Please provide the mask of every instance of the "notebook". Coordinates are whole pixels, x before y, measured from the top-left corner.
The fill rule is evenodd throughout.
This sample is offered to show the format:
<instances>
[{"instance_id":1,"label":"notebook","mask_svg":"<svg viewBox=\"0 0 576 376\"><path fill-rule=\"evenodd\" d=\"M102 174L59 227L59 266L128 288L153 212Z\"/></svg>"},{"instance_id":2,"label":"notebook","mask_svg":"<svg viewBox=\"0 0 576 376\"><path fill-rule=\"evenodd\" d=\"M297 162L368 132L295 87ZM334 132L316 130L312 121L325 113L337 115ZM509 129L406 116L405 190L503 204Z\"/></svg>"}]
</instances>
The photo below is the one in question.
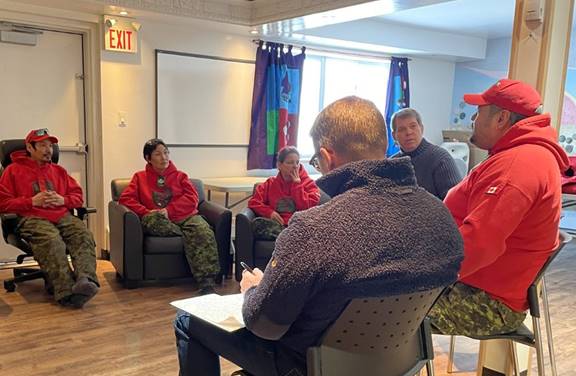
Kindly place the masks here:
<instances>
[{"instance_id":1,"label":"notebook","mask_svg":"<svg viewBox=\"0 0 576 376\"><path fill-rule=\"evenodd\" d=\"M210 294L171 302L170 304L175 307L189 313L194 316L208 322L225 330L231 332L239 329L245 327L242 314L243 294L224 295Z\"/></svg>"}]
</instances>

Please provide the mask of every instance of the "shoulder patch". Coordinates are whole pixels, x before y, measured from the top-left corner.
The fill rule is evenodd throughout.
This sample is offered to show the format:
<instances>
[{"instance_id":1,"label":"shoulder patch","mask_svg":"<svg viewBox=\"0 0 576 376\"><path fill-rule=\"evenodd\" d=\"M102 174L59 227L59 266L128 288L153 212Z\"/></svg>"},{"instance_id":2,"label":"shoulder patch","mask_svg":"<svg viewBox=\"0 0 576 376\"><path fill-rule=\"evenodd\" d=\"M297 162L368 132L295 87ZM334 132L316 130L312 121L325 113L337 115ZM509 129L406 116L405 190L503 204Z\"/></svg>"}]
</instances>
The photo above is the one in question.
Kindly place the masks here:
<instances>
[{"instance_id":1,"label":"shoulder patch","mask_svg":"<svg viewBox=\"0 0 576 376\"><path fill-rule=\"evenodd\" d=\"M487 184L487 186L485 189L484 193L488 195L498 196L505 188L507 185L507 183L498 179L498 180L492 182Z\"/></svg>"},{"instance_id":2,"label":"shoulder patch","mask_svg":"<svg viewBox=\"0 0 576 376\"><path fill-rule=\"evenodd\" d=\"M492 186L487 189L486 194L490 194L493 195L497 194L497 193L499 189L499 187L497 186Z\"/></svg>"}]
</instances>

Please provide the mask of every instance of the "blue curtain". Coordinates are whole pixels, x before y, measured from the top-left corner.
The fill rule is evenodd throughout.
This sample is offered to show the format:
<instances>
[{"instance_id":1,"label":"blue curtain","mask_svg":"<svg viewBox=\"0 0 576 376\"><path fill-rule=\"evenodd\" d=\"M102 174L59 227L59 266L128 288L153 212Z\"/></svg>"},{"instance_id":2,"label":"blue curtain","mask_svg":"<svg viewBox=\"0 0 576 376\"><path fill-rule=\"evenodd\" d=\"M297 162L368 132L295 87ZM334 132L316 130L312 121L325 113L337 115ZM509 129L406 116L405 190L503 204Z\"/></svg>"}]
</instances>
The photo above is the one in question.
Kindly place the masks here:
<instances>
[{"instance_id":1,"label":"blue curtain","mask_svg":"<svg viewBox=\"0 0 576 376\"><path fill-rule=\"evenodd\" d=\"M253 94L250 136L248 155L248 169L268 169L276 167L276 153L283 147L288 145L293 146L297 145L298 122L303 66L305 55L305 47L299 55L292 55L292 45L285 49L283 44L267 43L260 42L256 56L256 65Z\"/></svg>"},{"instance_id":2,"label":"blue curtain","mask_svg":"<svg viewBox=\"0 0 576 376\"><path fill-rule=\"evenodd\" d=\"M392 57L391 61L387 92L386 118L388 141L388 146L386 155L390 156L396 153L400 150L394 141L392 135L391 118L394 113L399 110L410 106L409 101L409 89L408 58L402 58Z\"/></svg>"}]
</instances>

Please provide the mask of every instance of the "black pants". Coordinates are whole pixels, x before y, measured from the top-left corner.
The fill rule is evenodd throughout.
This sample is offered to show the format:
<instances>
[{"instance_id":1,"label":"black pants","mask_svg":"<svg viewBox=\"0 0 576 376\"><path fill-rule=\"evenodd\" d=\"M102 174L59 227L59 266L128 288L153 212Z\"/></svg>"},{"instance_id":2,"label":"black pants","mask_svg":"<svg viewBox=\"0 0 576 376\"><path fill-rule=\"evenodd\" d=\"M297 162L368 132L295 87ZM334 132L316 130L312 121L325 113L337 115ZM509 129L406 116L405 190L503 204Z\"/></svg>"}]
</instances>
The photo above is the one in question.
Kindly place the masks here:
<instances>
[{"instance_id":1,"label":"black pants","mask_svg":"<svg viewBox=\"0 0 576 376\"><path fill-rule=\"evenodd\" d=\"M306 376L306 364L303 356L275 341L269 341L256 336L246 329L242 329L232 332L228 332L184 312L180 311L174 321L174 325L177 343L180 371L179 376L220 376L220 370L219 355L234 363L255 376Z\"/></svg>"}]
</instances>

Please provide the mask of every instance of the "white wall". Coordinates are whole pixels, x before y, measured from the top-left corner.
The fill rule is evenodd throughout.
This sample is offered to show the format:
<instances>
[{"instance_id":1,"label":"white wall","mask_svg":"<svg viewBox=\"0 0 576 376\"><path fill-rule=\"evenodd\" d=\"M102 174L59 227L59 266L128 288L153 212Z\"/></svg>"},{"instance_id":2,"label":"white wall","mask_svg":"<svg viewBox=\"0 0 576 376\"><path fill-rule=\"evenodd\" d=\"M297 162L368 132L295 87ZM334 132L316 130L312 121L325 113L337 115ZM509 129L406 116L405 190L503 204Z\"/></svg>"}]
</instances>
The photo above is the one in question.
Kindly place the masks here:
<instances>
[{"instance_id":1,"label":"white wall","mask_svg":"<svg viewBox=\"0 0 576 376\"><path fill-rule=\"evenodd\" d=\"M451 106L454 78L455 64L452 62L418 58L414 58L409 63L410 97L410 106L415 109L421 114L424 126L424 133L427 140L438 145L442 142L442 130L449 128Z\"/></svg>"},{"instance_id":2,"label":"white wall","mask_svg":"<svg viewBox=\"0 0 576 376\"><path fill-rule=\"evenodd\" d=\"M145 163L142 157L142 149L144 142L155 136L155 49L162 49L215 56L254 60L256 46L252 44L250 38L207 29L201 26L177 25L143 22L139 55L131 56L103 52L101 65L102 87L102 126L103 126L105 202L109 201L110 195L109 181L119 177L129 177L136 171L144 168ZM213 148L171 148L171 156L178 168L183 170L193 177L230 176L246 174L246 148L217 149ZM127 127L119 127L118 112L123 110L127 115ZM225 111L225 108L215 108L214 111Z\"/></svg>"}]
</instances>

